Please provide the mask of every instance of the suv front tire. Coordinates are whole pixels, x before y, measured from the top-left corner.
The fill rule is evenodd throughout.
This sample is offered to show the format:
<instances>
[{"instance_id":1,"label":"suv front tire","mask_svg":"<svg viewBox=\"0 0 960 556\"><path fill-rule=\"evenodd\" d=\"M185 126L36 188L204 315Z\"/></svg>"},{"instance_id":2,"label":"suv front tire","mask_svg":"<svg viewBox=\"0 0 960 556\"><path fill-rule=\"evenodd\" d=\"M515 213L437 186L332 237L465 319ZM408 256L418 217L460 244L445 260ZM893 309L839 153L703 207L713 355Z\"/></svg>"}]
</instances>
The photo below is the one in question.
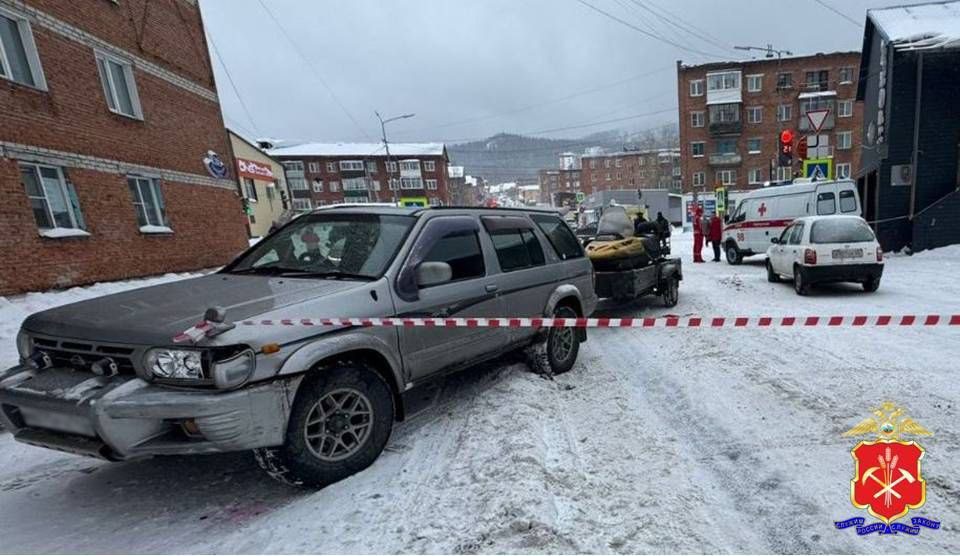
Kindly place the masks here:
<instances>
[{"instance_id":1,"label":"suv front tire","mask_svg":"<svg viewBox=\"0 0 960 556\"><path fill-rule=\"evenodd\" d=\"M574 365L578 355L580 343L580 331L573 327L553 327L548 331L546 343L546 355L552 374L556 375L568 372ZM580 316L570 306L561 306L554 311L554 318L575 319Z\"/></svg>"},{"instance_id":2,"label":"suv front tire","mask_svg":"<svg viewBox=\"0 0 960 556\"><path fill-rule=\"evenodd\" d=\"M318 370L301 383L292 409L283 447L256 449L255 457L259 465L274 478L291 485L322 488L361 471L371 465L383 450L391 434L395 412L393 397L389 387L380 375L363 365L347 363L340 366Z\"/></svg>"}]
</instances>

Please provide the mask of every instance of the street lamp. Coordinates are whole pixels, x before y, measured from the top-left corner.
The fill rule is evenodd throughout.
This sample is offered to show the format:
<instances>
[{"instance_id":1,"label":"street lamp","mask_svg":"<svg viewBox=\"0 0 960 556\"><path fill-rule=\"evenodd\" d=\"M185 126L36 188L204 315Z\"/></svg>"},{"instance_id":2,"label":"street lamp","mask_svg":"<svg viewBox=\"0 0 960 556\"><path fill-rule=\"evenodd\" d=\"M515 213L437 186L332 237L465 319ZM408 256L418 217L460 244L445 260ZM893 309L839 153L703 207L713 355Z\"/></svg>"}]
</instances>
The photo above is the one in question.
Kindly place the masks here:
<instances>
[{"instance_id":1,"label":"street lamp","mask_svg":"<svg viewBox=\"0 0 960 556\"><path fill-rule=\"evenodd\" d=\"M375 111L376 116L380 122L382 134L382 138L385 148L387 162L388 182L387 186L390 188L392 177L392 173L389 169L390 157L389 145L386 134L385 127L386 124L397 120L411 118L416 115L412 113L406 114L385 119L380 115L378 111ZM396 202L396 194L394 191L392 194L393 201Z\"/></svg>"}]
</instances>

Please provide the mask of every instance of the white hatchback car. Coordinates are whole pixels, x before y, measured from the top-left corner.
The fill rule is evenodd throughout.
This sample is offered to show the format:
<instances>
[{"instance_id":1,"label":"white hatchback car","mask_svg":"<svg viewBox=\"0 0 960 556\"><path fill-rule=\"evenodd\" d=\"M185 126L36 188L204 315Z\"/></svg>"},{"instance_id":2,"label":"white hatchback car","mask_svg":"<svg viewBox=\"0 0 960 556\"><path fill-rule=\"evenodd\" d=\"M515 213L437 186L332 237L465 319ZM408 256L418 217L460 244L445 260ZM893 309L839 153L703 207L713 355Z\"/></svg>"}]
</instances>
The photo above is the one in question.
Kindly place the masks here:
<instances>
[{"instance_id":1,"label":"white hatchback car","mask_svg":"<svg viewBox=\"0 0 960 556\"><path fill-rule=\"evenodd\" d=\"M768 257L766 265L769 282L779 282L783 276L792 280L796 291L799 295L806 295L813 284L837 282L860 282L866 292L873 292L878 289L883 270L883 252L872 230L863 218L856 216L835 215L831 216L811 216L797 219L783 231L779 238L773 238L767 252Z\"/></svg>"}]
</instances>

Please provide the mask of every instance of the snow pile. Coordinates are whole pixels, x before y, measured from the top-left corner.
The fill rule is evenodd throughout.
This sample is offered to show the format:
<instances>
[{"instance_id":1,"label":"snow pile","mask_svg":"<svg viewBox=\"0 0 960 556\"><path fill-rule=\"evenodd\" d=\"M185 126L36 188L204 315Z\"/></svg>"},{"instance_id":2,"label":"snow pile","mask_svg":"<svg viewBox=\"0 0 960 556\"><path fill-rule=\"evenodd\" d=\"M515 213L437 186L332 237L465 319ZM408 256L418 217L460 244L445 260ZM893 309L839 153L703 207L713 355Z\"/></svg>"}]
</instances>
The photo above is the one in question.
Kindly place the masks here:
<instances>
[{"instance_id":1,"label":"snow pile","mask_svg":"<svg viewBox=\"0 0 960 556\"><path fill-rule=\"evenodd\" d=\"M868 15L886 38L899 50L921 50L944 49L960 47L960 2L938 2L924 4L869 10Z\"/></svg>"}]
</instances>

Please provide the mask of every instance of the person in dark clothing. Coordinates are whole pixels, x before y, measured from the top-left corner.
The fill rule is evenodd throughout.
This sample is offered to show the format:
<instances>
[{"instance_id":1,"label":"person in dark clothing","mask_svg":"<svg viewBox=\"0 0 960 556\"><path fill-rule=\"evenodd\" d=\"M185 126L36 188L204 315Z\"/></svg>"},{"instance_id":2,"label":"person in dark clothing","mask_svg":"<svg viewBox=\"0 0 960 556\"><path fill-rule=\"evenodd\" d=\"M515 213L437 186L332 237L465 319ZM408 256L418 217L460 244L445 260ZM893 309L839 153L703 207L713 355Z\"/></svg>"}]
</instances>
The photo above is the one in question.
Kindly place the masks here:
<instances>
[{"instance_id":1,"label":"person in dark clothing","mask_svg":"<svg viewBox=\"0 0 960 556\"><path fill-rule=\"evenodd\" d=\"M709 240L713 248L714 256L713 262L720 262L720 246L722 239L722 222L720 217L716 213L710 218L709 233Z\"/></svg>"},{"instance_id":2,"label":"person in dark clothing","mask_svg":"<svg viewBox=\"0 0 960 556\"><path fill-rule=\"evenodd\" d=\"M638 214L634 222L634 232L636 236L652 234L658 235L657 224L647 221L642 214Z\"/></svg>"},{"instance_id":3,"label":"person in dark clothing","mask_svg":"<svg viewBox=\"0 0 960 556\"><path fill-rule=\"evenodd\" d=\"M655 221L658 227L659 235L663 238L670 237L671 232L670 228L670 224L662 214L662 212L658 212L657 217Z\"/></svg>"}]
</instances>

